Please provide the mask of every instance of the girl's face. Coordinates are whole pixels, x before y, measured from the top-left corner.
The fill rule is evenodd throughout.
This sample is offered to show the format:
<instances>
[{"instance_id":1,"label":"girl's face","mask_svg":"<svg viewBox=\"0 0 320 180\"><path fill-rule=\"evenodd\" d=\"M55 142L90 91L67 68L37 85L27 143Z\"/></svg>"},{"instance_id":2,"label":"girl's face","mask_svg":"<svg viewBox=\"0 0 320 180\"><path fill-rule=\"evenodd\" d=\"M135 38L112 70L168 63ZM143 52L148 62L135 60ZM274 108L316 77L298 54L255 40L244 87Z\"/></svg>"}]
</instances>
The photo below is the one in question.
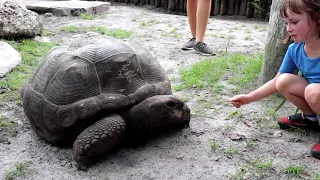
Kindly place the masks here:
<instances>
[{"instance_id":1,"label":"girl's face","mask_svg":"<svg viewBox=\"0 0 320 180\"><path fill-rule=\"evenodd\" d=\"M316 24L315 22L310 20L306 12L304 12L301 14L297 14L293 13L288 9L287 8L286 12L288 16L289 17L283 19L286 21L286 29L289 34L293 39L297 43L306 41L307 40L312 38L316 38Z\"/></svg>"}]
</instances>

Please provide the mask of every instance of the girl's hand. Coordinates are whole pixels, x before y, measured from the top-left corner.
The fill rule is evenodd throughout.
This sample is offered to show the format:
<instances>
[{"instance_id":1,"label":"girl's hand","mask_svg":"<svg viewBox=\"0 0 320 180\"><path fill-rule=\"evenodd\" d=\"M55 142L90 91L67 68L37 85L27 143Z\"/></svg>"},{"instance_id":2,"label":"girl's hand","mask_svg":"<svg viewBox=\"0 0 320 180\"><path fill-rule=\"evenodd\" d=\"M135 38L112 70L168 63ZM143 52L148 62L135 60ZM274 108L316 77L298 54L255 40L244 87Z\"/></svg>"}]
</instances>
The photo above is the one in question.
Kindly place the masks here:
<instances>
[{"instance_id":1,"label":"girl's hand","mask_svg":"<svg viewBox=\"0 0 320 180\"><path fill-rule=\"evenodd\" d=\"M249 96L246 94L239 94L241 95L237 95L229 99L229 100L232 104L234 106L237 108L239 108L243 105L248 104L251 102Z\"/></svg>"}]
</instances>

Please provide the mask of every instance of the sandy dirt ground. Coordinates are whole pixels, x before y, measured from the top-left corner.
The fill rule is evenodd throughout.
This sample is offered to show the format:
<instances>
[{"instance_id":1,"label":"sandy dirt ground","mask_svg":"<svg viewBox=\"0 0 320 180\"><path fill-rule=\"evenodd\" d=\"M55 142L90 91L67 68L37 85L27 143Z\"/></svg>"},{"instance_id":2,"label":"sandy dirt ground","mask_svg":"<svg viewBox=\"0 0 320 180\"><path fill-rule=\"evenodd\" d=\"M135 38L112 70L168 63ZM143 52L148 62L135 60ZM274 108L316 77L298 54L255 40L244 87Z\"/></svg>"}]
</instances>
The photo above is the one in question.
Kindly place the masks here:
<instances>
[{"instance_id":1,"label":"sandy dirt ground","mask_svg":"<svg viewBox=\"0 0 320 180\"><path fill-rule=\"evenodd\" d=\"M277 124L277 118L295 112L295 107L287 103L274 118L268 113L280 103L279 99L271 98L248 105L240 109L236 109L227 103L219 103L221 99L225 99L233 95L231 90L225 89L224 95L216 97L208 90L200 90L193 89L173 92L180 98L189 99L187 103L192 111L191 126L180 131L171 132L152 138L145 144L134 147L121 148L109 154L107 158L92 167L86 172L78 171L73 157L71 148L61 148L53 146L40 139L31 129L21 107L14 106L11 111L0 109L0 114L18 123L18 134L13 137L3 137L0 144L0 179L5 179L6 175L18 164L25 164L25 174L15 179L45 180L57 179L70 180L101 180L105 179L116 180L161 180L165 179L184 180L251 179L298 179L302 177L289 177L284 170L291 165L301 166L307 174L314 175L320 171L320 162L310 156L310 149L319 139L319 133L307 131L286 131L280 130ZM144 7L137 7L112 5L107 13L103 14L103 18L88 20L78 17L46 17L42 16L45 28L58 33L48 37L53 41L58 41L62 44L66 44L75 33L60 32L59 30L68 25L73 25L78 27L96 25L103 26L107 28L117 28L133 32L131 39L138 42L150 51L157 59L166 71L170 79L178 78L180 69L187 68L204 57L190 51L182 51L180 46L190 38L190 32L186 16L164 13ZM206 35L205 42L220 54L226 51L230 53L237 52L248 54L255 54L263 51L268 28L268 22L264 21L214 17L210 18ZM272 165L265 169L259 167L257 162L265 163L272 161ZM235 110L240 114L228 118ZM213 142L217 143L216 148L212 148ZM179 82L172 81L172 86ZM249 92L247 88L242 92ZM204 99L207 105L203 104Z\"/></svg>"}]
</instances>

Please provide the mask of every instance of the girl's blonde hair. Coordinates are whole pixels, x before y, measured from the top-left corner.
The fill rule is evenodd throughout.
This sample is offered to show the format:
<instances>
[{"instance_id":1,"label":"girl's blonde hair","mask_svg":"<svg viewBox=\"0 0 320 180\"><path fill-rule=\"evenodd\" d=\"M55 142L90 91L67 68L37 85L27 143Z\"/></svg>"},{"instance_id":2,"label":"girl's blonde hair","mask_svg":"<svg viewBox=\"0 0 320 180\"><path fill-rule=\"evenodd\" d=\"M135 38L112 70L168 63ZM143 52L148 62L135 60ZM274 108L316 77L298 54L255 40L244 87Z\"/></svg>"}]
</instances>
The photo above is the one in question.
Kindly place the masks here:
<instances>
[{"instance_id":1,"label":"girl's blonde hair","mask_svg":"<svg viewBox=\"0 0 320 180\"><path fill-rule=\"evenodd\" d=\"M309 18L309 25L312 21L316 22L317 26L316 28L317 32L317 36L320 40L320 25L319 21L320 15L320 0L283 0L282 4L280 8L280 14L282 18L288 18L287 10L288 10L296 14L301 14L305 12L306 12ZM288 33L283 39L282 41L285 43L286 43L292 39Z\"/></svg>"}]
</instances>

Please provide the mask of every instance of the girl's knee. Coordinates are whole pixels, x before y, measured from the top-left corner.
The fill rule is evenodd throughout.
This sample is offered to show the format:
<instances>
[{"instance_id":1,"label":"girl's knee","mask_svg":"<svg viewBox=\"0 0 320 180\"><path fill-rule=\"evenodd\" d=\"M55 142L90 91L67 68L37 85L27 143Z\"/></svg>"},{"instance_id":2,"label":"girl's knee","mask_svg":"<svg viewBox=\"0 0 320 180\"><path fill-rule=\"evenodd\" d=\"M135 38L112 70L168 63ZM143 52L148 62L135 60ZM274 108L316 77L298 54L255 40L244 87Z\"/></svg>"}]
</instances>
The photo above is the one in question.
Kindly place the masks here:
<instances>
[{"instance_id":1,"label":"girl's knee","mask_svg":"<svg viewBox=\"0 0 320 180\"><path fill-rule=\"evenodd\" d=\"M314 105L318 105L320 100L320 84L309 84L305 89L305 93L304 95L306 100L310 106Z\"/></svg>"},{"instance_id":2,"label":"girl's knee","mask_svg":"<svg viewBox=\"0 0 320 180\"><path fill-rule=\"evenodd\" d=\"M283 74L282 74L278 77L277 78L275 83L276 89L279 91L277 92L282 92L284 90L289 86L291 77L291 74L285 73Z\"/></svg>"}]
</instances>

